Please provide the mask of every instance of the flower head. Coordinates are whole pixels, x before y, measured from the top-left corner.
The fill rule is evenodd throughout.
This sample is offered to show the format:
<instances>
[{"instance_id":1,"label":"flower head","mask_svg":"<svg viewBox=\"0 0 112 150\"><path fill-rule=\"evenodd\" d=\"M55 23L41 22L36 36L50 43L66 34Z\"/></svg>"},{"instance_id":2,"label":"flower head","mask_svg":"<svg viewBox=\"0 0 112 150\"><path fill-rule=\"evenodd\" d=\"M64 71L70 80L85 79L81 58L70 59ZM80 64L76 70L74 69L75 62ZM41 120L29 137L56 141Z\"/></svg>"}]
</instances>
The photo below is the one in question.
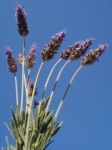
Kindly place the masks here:
<instances>
[{"instance_id":1,"label":"flower head","mask_svg":"<svg viewBox=\"0 0 112 150\"><path fill-rule=\"evenodd\" d=\"M22 6L21 5L17 5L16 10L16 14L15 12L16 16L18 29L18 31L21 36L25 36L28 35L29 31L27 24L25 11L24 10Z\"/></svg>"},{"instance_id":2,"label":"flower head","mask_svg":"<svg viewBox=\"0 0 112 150\"><path fill-rule=\"evenodd\" d=\"M70 46L61 53L61 58L66 60L70 59L71 53L77 49L81 47L81 43L84 41L79 41L74 44Z\"/></svg>"},{"instance_id":3,"label":"flower head","mask_svg":"<svg viewBox=\"0 0 112 150\"><path fill-rule=\"evenodd\" d=\"M87 39L87 40L83 42L83 40L79 45L79 46L71 50L71 53L70 60L75 60L80 58L80 56L84 55L88 48L92 45L93 41L93 39Z\"/></svg>"},{"instance_id":4,"label":"flower head","mask_svg":"<svg viewBox=\"0 0 112 150\"><path fill-rule=\"evenodd\" d=\"M43 61L52 59L60 46L65 37L65 33L66 32L62 31L58 33L54 36L53 36L51 41L47 44L45 46L43 49L43 52L42 50L41 54Z\"/></svg>"},{"instance_id":5,"label":"flower head","mask_svg":"<svg viewBox=\"0 0 112 150\"><path fill-rule=\"evenodd\" d=\"M27 82L27 84L28 96L31 97L33 92L34 86L34 85L31 79L30 78ZM37 93L35 89L35 97Z\"/></svg>"},{"instance_id":6,"label":"flower head","mask_svg":"<svg viewBox=\"0 0 112 150\"><path fill-rule=\"evenodd\" d=\"M17 72L17 65L13 56L12 51L10 47L8 47L5 49L5 53L7 57L8 70L9 68L10 72L15 73Z\"/></svg>"},{"instance_id":7,"label":"flower head","mask_svg":"<svg viewBox=\"0 0 112 150\"><path fill-rule=\"evenodd\" d=\"M26 56L25 54L25 66L26 66L30 69L34 66L36 57L36 49L37 47L34 43L31 48L27 54ZM19 54L18 59L19 64L23 65L22 64L23 62L23 55L21 54Z\"/></svg>"},{"instance_id":8,"label":"flower head","mask_svg":"<svg viewBox=\"0 0 112 150\"><path fill-rule=\"evenodd\" d=\"M93 42L93 41L92 37L91 39L87 39L86 41L79 41L69 47L62 52L61 57L63 59L68 60L66 59L75 60L77 59L81 57L79 56L82 56L90 46Z\"/></svg>"},{"instance_id":9,"label":"flower head","mask_svg":"<svg viewBox=\"0 0 112 150\"><path fill-rule=\"evenodd\" d=\"M98 48L94 50L89 52L89 53L85 55L81 63L83 66L86 65L92 64L99 59L99 58L106 49L107 49L108 45L106 44L102 44L101 46L100 44Z\"/></svg>"},{"instance_id":10,"label":"flower head","mask_svg":"<svg viewBox=\"0 0 112 150\"><path fill-rule=\"evenodd\" d=\"M27 56L26 55L25 63L28 67L29 69L33 67L35 63L36 54L36 50L37 46L34 44L33 44Z\"/></svg>"}]
</instances>

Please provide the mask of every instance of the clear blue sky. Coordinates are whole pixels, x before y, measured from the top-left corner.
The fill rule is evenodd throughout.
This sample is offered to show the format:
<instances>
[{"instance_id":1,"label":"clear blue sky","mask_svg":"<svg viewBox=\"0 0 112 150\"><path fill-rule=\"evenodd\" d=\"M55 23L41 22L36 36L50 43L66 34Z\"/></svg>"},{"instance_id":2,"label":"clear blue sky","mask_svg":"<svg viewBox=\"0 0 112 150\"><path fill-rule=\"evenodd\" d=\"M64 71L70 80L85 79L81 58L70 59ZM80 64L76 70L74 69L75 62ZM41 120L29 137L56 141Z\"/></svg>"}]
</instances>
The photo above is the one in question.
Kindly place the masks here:
<instances>
[{"instance_id":1,"label":"clear blue sky","mask_svg":"<svg viewBox=\"0 0 112 150\"><path fill-rule=\"evenodd\" d=\"M64 121L63 127L54 139L55 141L49 148L49 150L112 150L112 66L112 5L112 0L34 0L30 1L26 0L17 0L19 1L11 0L4 0L0 2L0 48L0 100L1 104L0 111L0 147L5 145L5 136L9 135L7 129L3 126L4 121L9 122L11 117L10 108L11 104L14 108L15 102L14 98L15 94L14 83L13 75L9 73L7 69L6 62L4 54L4 46L10 45L13 50L15 55L21 52L21 44L22 40L17 31L16 30L16 25L14 13L15 7L18 3L23 4L26 10L29 24L30 33L27 39L27 50L30 46L34 42L38 44L37 56L37 64L34 69L37 70L41 60L40 57L40 52L45 43L49 41L50 37L57 32L64 28L67 30L67 35L65 40L61 48L61 50L78 40L85 39L89 37L94 37L95 41L92 48L94 48L99 44L104 43L108 43L109 47L99 62L87 67L82 70L74 83L71 88L69 93L66 98L65 104L61 112L59 119ZM62 76L60 84L57 88L52 107L55 109L62 95L63 90L74 70L78 65L80 61L78 62L72 62L66 69ZM48 63L44 69L43 74L39 82L40 84L38 91L40 93L46 78L47 74L54 62L58 59L59 55L57 55L54 60ZM35 77L35 71L31 74ZM49 83L51 86L54 79ZM50 85L48 92L50 91L51 87Z\"/></svg>"}]
</instances>

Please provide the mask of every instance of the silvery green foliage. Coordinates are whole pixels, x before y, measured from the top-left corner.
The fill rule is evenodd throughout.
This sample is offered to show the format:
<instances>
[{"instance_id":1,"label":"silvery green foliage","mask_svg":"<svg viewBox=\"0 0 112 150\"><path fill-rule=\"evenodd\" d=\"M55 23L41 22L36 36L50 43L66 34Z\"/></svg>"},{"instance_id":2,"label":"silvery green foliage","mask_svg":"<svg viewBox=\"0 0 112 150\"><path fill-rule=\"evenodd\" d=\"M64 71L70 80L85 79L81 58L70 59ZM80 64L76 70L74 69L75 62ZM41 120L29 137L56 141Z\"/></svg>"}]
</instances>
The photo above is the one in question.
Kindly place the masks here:
<instances>
[{"instance_id":1,"label":"silvery green foliage","mask_svg":"<svg viewBox=\"0 0 112 150\"><path fill-rule=\"evenodd\" d=\"M52 112L45 113L45 109L47 105L48 99L46 100L42 100L36 107L33 113L33 110L30 117L29 136L30 134L28 141L28 150L46 150L49 145L53 142L52 139L52 138L59 130L62 124L62 122L57 123L55 120L55 119ZM11 108L12 113L12 117L11 122L13 135L15 139L16 142L14 147L12 146L10 146L6 149L13 150L22 150L24 149L25 141L26 129L27 125L28 113L27 113L23 110L20 112L18 107L17 106L15 113Z\"/></svg>"}]
</instances>

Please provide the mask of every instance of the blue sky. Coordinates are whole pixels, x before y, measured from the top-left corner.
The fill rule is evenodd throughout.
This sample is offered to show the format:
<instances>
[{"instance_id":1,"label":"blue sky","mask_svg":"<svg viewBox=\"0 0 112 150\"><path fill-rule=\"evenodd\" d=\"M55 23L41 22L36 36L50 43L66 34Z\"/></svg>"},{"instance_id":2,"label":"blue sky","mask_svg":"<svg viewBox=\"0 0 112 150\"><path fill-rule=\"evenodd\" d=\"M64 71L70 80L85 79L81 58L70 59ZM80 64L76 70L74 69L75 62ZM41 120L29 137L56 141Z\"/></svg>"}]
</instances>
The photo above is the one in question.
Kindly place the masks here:
<instances>
[{"instance_id":1,"label":"blue sky","mask_svg":"<svg viewBox=\"0 0 112 150\"><path fill-rule=\"evenodd\" d=\"M108 43L109 47L99 62L87 67L82 69L79 75L72 86L68 94L63 108L59 117L59 120L63 120L64 122L63 126L59 133L54 138L55 142L49 148L49 150L62 150L60 149L69 150L112 150L112 66L112 43L112 0L45 0L32 0L34 1L20 0L17 1L13 0L5 0L0 2L0 21L1 19L0 28L0 73L1 71L0 80L0 99L1 103L0 114L0 147L5 145L5 136L9 135L7 130L4 126L4 122L10 122L11 113L10 112L10 106L15 106L15 95L14 82L13 75L8 72L5 58L4 53L4 49L8 44L12 48L15 55L21 52L22 44L22 40L18 33L16 27L15 14L15 6L19 3L23 5L27 13L28 22L30 30L30 34L27 38L27 43L26 47L28 50L34 41L38 45L37 56L37 64L34 69L32 73L32 77L34 77L41 61L40 52L43 46L49 41L51 36L62 29L66 29L67 33L65 41L61 47L60 51L72 44L76 41L91 37L95 37L95 41L92 47L95 48L99 44L104 43ZM76 62L72 62L66 69L63 74L60 81L60 85L58 85L55 96L53 100L52 108L55 110L58 104L64 90L65 85L74 71L75 68L79 65L80 61ZM40 94L48 72L55 61L59 58L59 53L55 58L55 59L48 63L45 67L41 78L39 82L40 84L38 91ZM56 74L55 74L50 82L50 86L47 95L50 92L54 78L55 78ZM55 70L58 71L59 67ZM20 74L18 72L18 77ZM20 89L20 83L19 86Z\"/></svg>"}]
</instances>

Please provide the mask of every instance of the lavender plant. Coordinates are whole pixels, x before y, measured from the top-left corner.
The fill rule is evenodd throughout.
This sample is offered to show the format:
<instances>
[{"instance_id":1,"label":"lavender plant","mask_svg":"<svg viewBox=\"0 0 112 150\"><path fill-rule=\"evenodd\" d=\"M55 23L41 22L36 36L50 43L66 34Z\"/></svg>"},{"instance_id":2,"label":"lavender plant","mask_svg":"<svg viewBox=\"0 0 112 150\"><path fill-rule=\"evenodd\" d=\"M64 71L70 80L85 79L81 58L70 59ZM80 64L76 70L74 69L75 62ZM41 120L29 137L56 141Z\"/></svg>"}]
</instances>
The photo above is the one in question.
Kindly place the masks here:
<instances>
[{"instance_id":1,"label":"lavender plant","mask_svg":"<svg viewBox=\"0 0 112 150\"><path fill-rule=\"evenodd\" d=\"M88 65L90 65L97 61L102 54L107 48L107 44L100 45L95 49L86 54L87 51L93 43L94 40L92 38L86 39L84 42L83 40L76 42L70 46L69 46L61 53L60 57L53 66L50 71L45 82L44 88L42 92L41 99L38 101L33 100L38 96L37 87L39 79L43 70L43 66L49 61L54 58L60 47L65 38L66 32L63 30L52 37L51 41L47 43L41 52L41 57L42 61L39 68L37 69L37 73L34 82L31 78L31 74L30 73L35 64L36 60L36 51L37 47L34 43L29 51L26 50L26 38L29 33L29 31L25 12L22 6L18 5L16 8L16 18L18 31L23 40L23 49L20 53L17 60L14 58L13 53L10 47L7 47L5 50L6 58L8 66L9 71L14 75L15 82L16 102L16 106L15 110L11 109L12 114L11 123L11 128L5 123L6 126L15 141L15 145L10 145L6 137L8 145L6 149L9 150L46 150L53 140L54 135L58 132L62 125L62 121L58 122L58 116L65 100L67 94L74 80L78 74L81 69ZM68 84L63 92L63 97L59 99L61 100L55 113L51 112L50 106L51 102L52 102L56 87L63 72L67 65L72 61L80 59L80 57L83 57L79 66L70 79ZM61 61L65 63L63 65L58 73L51 91L46 98L45 94L47 93L46 91L49 87L49 82L54 72L56 67L58 66ZM18 94L18 88L17 75L16 75L18 67L17 63L21 66L22 70L21 77L21 93ZM24 101L25 103L27 105L24 105Z\"/></svg>"}]
</instances>

